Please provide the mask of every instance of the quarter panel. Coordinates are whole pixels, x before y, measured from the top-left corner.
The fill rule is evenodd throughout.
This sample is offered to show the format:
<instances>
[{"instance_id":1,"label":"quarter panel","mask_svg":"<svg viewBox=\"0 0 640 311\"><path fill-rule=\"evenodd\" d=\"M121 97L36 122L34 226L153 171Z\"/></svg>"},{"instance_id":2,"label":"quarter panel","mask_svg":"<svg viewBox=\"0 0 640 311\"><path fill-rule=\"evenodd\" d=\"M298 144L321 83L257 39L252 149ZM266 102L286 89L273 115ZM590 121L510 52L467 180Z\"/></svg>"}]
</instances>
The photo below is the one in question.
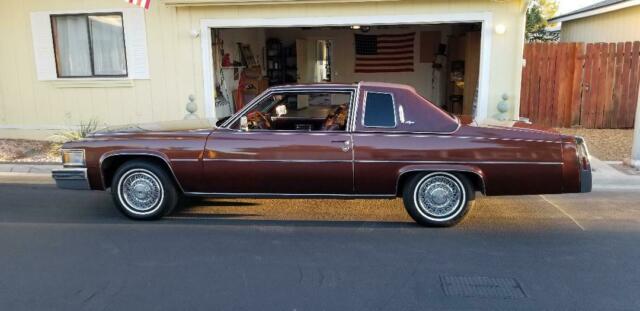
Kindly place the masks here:
<instances>
[{"instance_id":1,"label":"quarter panel","mask_svg":"<svg viewBox=\"0 0 640 311\"><path fill-rule=\"evenodd\" d=\"M409 165L426 164L445 169L449 165L473 166L483 173L487 195L558 193L562 191L562 159L559 141L531 140L450 135L369 133L354 133L354 172L356 193L375 193L386 194L395 193L396 178L401 170Z\"/></svg>"},{"instance_id":2,"label":"quarter panel","mask_svg":"<svg viewBox=\"0 0 640 311\"><path fill-rule=\"evenodd\" d=\"M102 173L102 164L104 160L112 156L153 156L163 159L170 167L180 187L186 191L196 191L201 185L200 178L202 171L202 164L201 159L204 146L209 131L198 132L157 134L148 133L135 135L123 135L105 136L72 143L68 147L85 149L86 161L91 188L102 190L111 186L104 184L104 177Z\"/></svg>"}]
</instances>

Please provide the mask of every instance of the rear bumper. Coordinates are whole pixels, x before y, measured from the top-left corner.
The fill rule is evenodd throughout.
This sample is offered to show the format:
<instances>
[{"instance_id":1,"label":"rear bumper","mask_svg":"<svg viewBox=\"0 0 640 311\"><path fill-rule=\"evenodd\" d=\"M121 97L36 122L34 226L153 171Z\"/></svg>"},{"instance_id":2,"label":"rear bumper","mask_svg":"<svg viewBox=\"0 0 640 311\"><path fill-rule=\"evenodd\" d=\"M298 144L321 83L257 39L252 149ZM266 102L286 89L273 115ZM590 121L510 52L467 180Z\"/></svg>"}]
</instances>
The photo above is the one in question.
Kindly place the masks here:
<instances>
[{"instance_id":1,"label":"rear bumper","mask_svg":"<svg viewBox=\"0 0 640 311\"><path fill-rule=\"evenodd\" d=\"M580 192L583 193L591 192L592 190L592 172L590 166L588 170L580 170Z\"/></svg>"},{"instance_id":2,"label":"rear bumper","mask_svg":"<svg viewBox=\"0 0 640 311\"><path fill-rule=\"evenodd\" d=\"M56 183L57 187L62 189L85 190L89 190L90 187L87 175L87 168L63 168L63 169L52 170L52 176Z\"/></svg>"}]
</instances>

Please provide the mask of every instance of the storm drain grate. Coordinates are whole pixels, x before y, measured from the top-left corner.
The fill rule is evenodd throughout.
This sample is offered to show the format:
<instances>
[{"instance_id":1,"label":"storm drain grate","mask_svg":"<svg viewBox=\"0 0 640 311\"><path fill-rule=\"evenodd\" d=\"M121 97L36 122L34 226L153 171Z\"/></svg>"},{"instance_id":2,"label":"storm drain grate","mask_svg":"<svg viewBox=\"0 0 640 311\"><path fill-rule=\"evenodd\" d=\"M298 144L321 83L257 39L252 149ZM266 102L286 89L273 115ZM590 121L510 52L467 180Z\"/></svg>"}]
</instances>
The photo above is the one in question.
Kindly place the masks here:
<instances>
[{"instance_id":1,"label":"storm drain grate","mask_svg":"<svg viewBox=\"0 0 640 311\"><path fill-rule=\"evenodd\" d=\"M513 278L498 278L478 276L441 276L440 279L444 293L448 296L471 297L503 298L507 299L522 298L526 298L526 294L517 280Z\"/></svg>"}]
</instances>

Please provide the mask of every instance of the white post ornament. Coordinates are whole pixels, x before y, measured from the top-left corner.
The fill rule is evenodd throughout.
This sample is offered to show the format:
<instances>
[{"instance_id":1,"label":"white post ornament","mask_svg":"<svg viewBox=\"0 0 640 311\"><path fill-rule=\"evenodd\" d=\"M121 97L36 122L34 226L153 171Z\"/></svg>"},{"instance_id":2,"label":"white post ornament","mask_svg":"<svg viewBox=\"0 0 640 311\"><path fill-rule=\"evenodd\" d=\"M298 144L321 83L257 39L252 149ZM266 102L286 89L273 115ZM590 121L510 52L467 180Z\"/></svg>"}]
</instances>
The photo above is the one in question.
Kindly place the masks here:
<instances>
[{"instance_id":1,"label":"white post ornament","mask_svg":"<svg viewBox=\"0 0 640 311\"><path fill-rule=\"evenodd\" d=\"M497 109L499 113L496 115L496 119L500 121L506 121L510 118L509 117L507 113L509 110L509 105L508 101L509 97L506 93L501 96L501 100L497 105Z\"/></svg>"},{"instance_id":2,"label":"white post ornament","mask_svg":"<svg viewBox=\"0 0 640 311\"><path fill-rule=\"evenodd\" d=\"M189 101L186 105L186 109L188 113L186 114L184 118L185 120L190 119L198 119L199 117L195 113L197 110L197 105L195 102L195 96L193 95L189 95L188 99Z\"/></svg>"}]
</instances>

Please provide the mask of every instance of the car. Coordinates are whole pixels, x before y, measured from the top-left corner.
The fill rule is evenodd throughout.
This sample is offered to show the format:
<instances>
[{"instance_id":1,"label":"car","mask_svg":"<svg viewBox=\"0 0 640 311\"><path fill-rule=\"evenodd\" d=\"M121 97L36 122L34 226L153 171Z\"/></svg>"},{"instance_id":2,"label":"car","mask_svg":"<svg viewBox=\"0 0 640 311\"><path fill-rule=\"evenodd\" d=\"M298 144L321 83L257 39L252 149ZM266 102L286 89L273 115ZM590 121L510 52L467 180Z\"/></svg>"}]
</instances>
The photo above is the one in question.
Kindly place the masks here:
<instances>
[{"instance_id":1,"label":"car","mask_svg":"<svg viewBox=\"0 0 640 311\"><path fill-rule=\"evenodd\" d=\"M116 206L126 216L139 220L157 219L171 213L183 197L286 198L365 198L392 199L401 197L408 214L419 224L429 226L451 226L461 221L473 205L477 194L489 196L591 192L591 172L588 149L584 139L542 129L525 121L512 122L508 126L480 125L467 118L459 118L444 111L421 96L410 86L388 83L361 82L353 84L321 84L276 86L268 89L234 114L213 124L206 119L172 121L105 128L84 139L64 144L62 150L63 168L51 172L58 187L68 189L110 190Z\"/></svg>"}]
</instances>

